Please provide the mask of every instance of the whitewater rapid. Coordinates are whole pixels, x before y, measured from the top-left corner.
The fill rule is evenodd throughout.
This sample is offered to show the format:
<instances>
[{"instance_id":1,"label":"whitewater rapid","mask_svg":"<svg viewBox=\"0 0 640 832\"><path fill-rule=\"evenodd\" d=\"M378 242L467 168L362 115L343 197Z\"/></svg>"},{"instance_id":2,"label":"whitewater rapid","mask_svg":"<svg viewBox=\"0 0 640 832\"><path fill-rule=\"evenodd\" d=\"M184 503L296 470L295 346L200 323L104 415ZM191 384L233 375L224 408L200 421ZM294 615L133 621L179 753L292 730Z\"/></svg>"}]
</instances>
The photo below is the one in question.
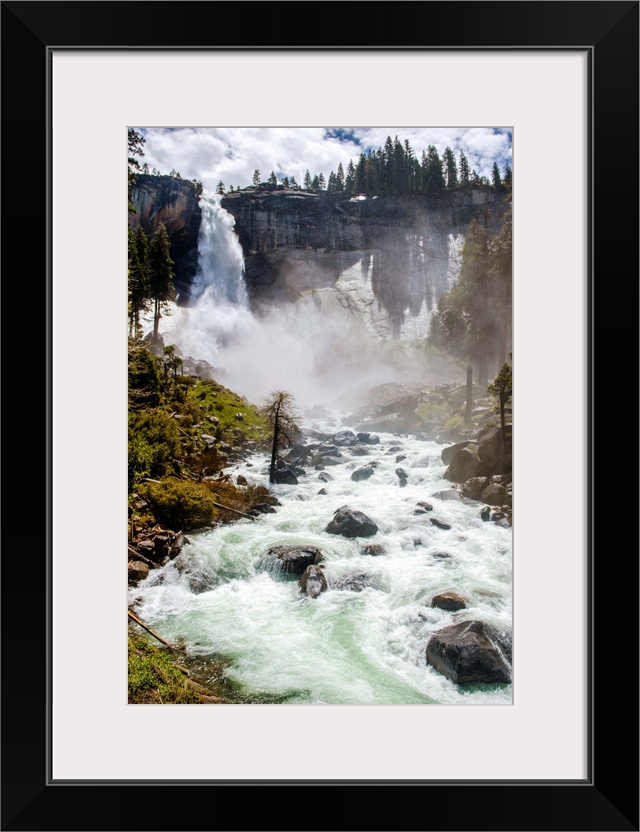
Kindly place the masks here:
<instances>
[{"instance_id":1,"label":"whitewater rapid","mask_svg":"<svg viewBox=\"0 0 640 832\"><path fill-rule=\"evenodd\" d=\"M188 535L192 545L183 548L181 572L172 561L129 592L139 616L168 642L183 641L192 656L221 654L232 659L226 673L245 694L267 694L284 698L288 704L512 704L512 685L458 686L425 664L425 647L432 633L450 623L480 618L510 635L512 624L512 530L480 519L481 503L444 500L433 495L452 486L443 477L442 446L432 442L380 433L380 445L340 448L339 464L325 467L332 480L321 482L318 471L309 466L297 485L270 485L270 490L281 502L275 513ZM279 544L317 545L324 553L328 590L315 599L300 595L296 576L281 575L266 555L269 548ZM345 505L369 515L380 528L374 538L348 539L324 532L335 510ZM250 484L268 485L268 456L256 454L228 470L235 476L242 474ZM467 609L453 613L430 607L432 596L454 590L467 600ZM332 434L346 427L338 414L307 423L309 429ZM372 461L380 463L370 480L351 481L352 470ZM375 556L362 554L362 546L371 543L382 544L386 554ZM430 523L430 515L450 523L451 530L439 529ZM420 500L432 503L433 512L415 515ZM395 471L401 466L409 476L403 488Z\"/></svg>"}]
</instances>

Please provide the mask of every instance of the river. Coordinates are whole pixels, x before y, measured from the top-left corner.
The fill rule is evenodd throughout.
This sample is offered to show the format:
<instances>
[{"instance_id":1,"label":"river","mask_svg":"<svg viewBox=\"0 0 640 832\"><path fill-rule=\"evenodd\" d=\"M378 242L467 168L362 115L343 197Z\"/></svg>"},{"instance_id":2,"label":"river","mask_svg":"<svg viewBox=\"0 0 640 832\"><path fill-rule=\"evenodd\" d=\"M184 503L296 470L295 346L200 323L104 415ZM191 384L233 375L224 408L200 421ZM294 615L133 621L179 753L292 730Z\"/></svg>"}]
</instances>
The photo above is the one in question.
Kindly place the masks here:
<instances>
[{"instance_id":1,"label":"river","mask_svg":"<svg viewBox=\"0 0 640 832\"><path fill-rule=\"evenodd\" d=\"M512 530L480 519L481 503L444 499L434 495L452 487L443 477L442 445L410 437L379 433L380 444L339 448L337 464L325 467L330 480L309 466L297 485L270 485L270 490L282 503L274 513L193 534L179 559L154 572L129 594L140 616L169 642L184 642L189 655L221 654L230 658L227 675L246 694L277 696L288 704L512 704L512 685L458 686L426 664L425 648L433 632L457 621L480 619L509 634L512 626ZM316 599L301 595L296 576L284 575L267 549L280 544L314 545L322 550L328 589ZM374 537L347 539L324 531L334 512L345 504L368 515L380 528ZM234 476L243 475L250 484L268 485L268 456L258 453L229 469ZM346 428L339 413L333 412L306 422L307 442L321 441L312 432L330 435ZM454 590L467 601L467 608L456 613L430 607L434 594ZM353 470L371 462L379 463L368 481L352 481ZM364 544L382 544L385 553L375 556L362 553ZM438 528L430 522L433 515L451 525L450 529ZM404 488L395 470L401 466L408 476ZM418 502L429 502L434 509L422 514Z\"/></svg>"}]
</instances>

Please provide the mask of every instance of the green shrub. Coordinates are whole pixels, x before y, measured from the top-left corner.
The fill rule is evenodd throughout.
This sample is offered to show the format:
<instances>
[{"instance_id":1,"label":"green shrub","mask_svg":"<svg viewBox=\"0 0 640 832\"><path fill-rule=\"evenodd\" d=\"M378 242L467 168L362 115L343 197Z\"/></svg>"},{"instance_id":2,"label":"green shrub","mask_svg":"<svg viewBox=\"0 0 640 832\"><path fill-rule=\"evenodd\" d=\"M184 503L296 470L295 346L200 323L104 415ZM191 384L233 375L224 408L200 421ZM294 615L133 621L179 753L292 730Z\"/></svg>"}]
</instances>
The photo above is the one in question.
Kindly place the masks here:
<instances>
[{"instance_id":1,"label":"green shrub","mask_svg":"<svg viewBox=\"0 0 640 832\"><path fill-rule=\"evenodd\" d=\"M145 477L159 478L173 471L173 459L181 453L180 436L175 420L167 413L161 410L150 410L148 411L133 411L129 413L128 457L129 471L129 487L132 488L136 482Z\"/></svg>"},{"instance_id":2,"label":"green shrub","mask_svg":"<svg viewBox=\"0 0 640 832\"><path fill-rule=\"evenodd\" d=\"M181 480L174 477L167 477L159 483L144 483L139 486L138 491L151 506L155 517L158 522L176 530L188 529L210 524L218 516L218 510L214 504L215 498L207 484L185 480Z\"/></svg>"}]
</instances>

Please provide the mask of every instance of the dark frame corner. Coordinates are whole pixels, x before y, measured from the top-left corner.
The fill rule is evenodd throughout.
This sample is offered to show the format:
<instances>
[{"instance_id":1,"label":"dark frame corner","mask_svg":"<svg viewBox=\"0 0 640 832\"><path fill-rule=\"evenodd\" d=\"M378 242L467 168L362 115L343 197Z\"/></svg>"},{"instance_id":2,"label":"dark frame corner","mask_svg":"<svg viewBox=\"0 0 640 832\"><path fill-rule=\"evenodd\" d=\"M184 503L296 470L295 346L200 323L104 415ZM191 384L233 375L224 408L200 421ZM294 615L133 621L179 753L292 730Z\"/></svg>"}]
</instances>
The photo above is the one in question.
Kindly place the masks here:
<instances>
[{"instance_id":1,"label":"dark frame corner","mask_svg":"<svg viewBox=\"0 0 640 832\"><path fill-rule=\"evenodd\" d=\"M159 781L47 784L48 657L45 558L49 548L42 440L51 428L47 403L46 434L39 406L19 424L24 446L38 448L31 465L12 468L3 573L4 624L1 649L4 666L2 830L162 830L215 828L293 830L307 829L574 830L638 830L638 748L637 665L638 647L638 559L628 545L627 495L628 485L616 470L631 397L611 369L621 363L634 386L637 378L638 286L638 1L508 2L306 3L304 27L298 13L295 29L312 34L294 48L320 48L330 19L334 48L430 48L587 49L591 57L590 322L590 536L592 729L589 779L583 783L550 782L322 783L243 784L169 783L172 792L148 793ZM48 327L49 255L47 138L49 131L48 58L54 48L230 48L238 43L200 42L203 31L256 38L241 49L287 47L281 21L289 10L283 3L121 2L10 2L2 2L3 198L5 301L10 311L25 309L25 294L30 295L29 342L37 332L41 341L30 371L49 399L51 334ZM28 581L21 559L35 512L44 518ZM216 789L205 813L189 792L190 788ZM347 819L330 798L343 788L352 789ZM17 591L28 583L29 615L24 615L25 598ZM210 13L225 6L224 25ZM15 353L6 368L15 380ZM24 292L24 273L36 290ZM596 427L601 440L599 455L595 448ZM566 476L559 463L555 482ZM83 137L79 137L78 152L81 166ZM415 44L423 31L428 42ZM566 480L562 487L583 487Z\"/></svg>"}]
</instances>

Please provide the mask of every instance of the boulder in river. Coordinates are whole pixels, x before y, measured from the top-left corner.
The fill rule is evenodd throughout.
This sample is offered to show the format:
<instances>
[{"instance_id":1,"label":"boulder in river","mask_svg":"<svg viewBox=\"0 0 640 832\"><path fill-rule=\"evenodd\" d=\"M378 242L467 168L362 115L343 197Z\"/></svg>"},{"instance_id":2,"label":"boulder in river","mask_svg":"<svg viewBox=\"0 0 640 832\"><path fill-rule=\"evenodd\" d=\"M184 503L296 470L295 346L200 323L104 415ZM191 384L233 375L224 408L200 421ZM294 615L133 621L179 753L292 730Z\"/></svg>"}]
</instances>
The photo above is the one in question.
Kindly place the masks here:
<instances>
[{"instance_id":1,"label":"boulder in river","mask_svg":"<svg viewBox=\"0 0 640 832\"><path fill-rule=\"evenodd\" d=\"M147 577L148 577L150 570L149 566L144 562L136 560L130 560L128 563L128 580L130 584L135 584Z\"/></svg>"},{"instance_id":2,"label":"boulder in river","mask_svg":"<svg viewBox=\"0 0 640 832\"><path fill-rule=\"evenodd\" d=\"M353 471L351 475L351 480L358 482L369 479L373 475L374 471L373 467L369 466L364 466Z\"/></svg>"},{"instance_id":3,"label":"boulder in river","mask_svg":"<svg viewBox=\"0 0 640 832\"><path fill-rule=\"evenodd\" d=\"M461 490L463 496L468 499L476 501L480 501L482 498L482 492L489 481L484 477L472 477L463 483Z\"/></svg>"},{"instance_id":4,"label":"boulder in river","mask_svg":"<svg viewBox=\"0 0 640 832\"><path fill-rule=\"evenodd\" d=\"M431 607L441 609L447 611L457 611L466 609L466 602L460 595L454 592L446 592L435 595L431 600Z\"/></svg>"},{"instance_id":5,"label":"boulder in river","mask_svg":"<svg viewBox=\"0 0 640 832\"><path fill-rule=\"evenodd\" d=\"M429 519L432 524L438 528L445 530L451 530L451 525L441 519L434 516L429 517Z\"/></svg>"},{"instance_id":6,"label":"boulder in river","mask_svg":"<svg viewBox=\"0 0 640 832\"><path fill-rule=\"evenodd\" d=\"M274 555L280 562L285 573L302 575L308 566L317 564L325 560L320 549L314 546L294 545L278 545L271 547L268 551L268 555Z\"/></svg>"},{"instance_id":7,"label":"boulder in river","mask_svg":"<svg viewBox=\"0 0 640 832\"><path fill-rule=\"evenodd\" d=\"M385 547L381 544L366 544L361 547L361 554L365 555L374 556L378 556L382 555L386 553Z\"/></svg>"},{"instance_id":8,"label":"boulder in river","mask_svg":"<svg viewBox=\"0 0 640 832\"><path fill-rule=\"evenodd\" d=\"M274 476L274 481L278 484L298 484L298 480L296 474L290 469L286 467L275 469Z\"/></svg>"},{"instance_id":9,"label":"boulder in river","mask_svg":"<svg viewBox=\"0 0 640 832\"><path fill-rule=\"evenodd\" d=\"M378 532L378 527L369 517L362 512L352 510L345 506L337 510L326 528L326 532L331 534L340 535L350 538L361 537L370 537L374 535Z\"/></svg>"},{"instance_id":10,"label":"boulder in river","mask_svg":"<svg viewBox=\"0 0 640 832\"><path fill-rule=\"evenodd\" d=\"M341 590L345 590L353 592L361 592L365 589L370 587L378 590L378 583L375 577L361 572L338 576L333 579L331 585L332 589Z\"/></svg>"},{"instance_id":11,"label":"boulder in river","mask_svg":"<svg viewBox=\"0 0 640 832\"><path fill-rule=\"evenodd\" d=\"M445 489L434 494L433 496L438 499L445 501L453 501L462 502L462 496L458 490L454 489Z\"/></svg>"},{"instance_id":12,"label":"boulder in river","mask_svg":"<svg viewBox=\"0 0 640 832\"><path fill-rule=\"evenodd\" d=\"M470 444L469 440L460 442L443 449L441 453L441 457L442 461L445 465L450 465L450 464L457 453L465 448Z\"/></svg>"},{"instance_id":13,"label":"boulder in river","mask_svg":"<svg viewBox=\"0 0 640 832\"><path fill-rule=\"evenodd\" d=\"M350 430L341 430L333 436L333 443L338 446L343 447L349 447L356 444L359 440L355 433Z\"/></svg>"},{"instance_id":14,"label":"boulder in river","mask_svg":"<svg viewBox=\"0 0 640 832\"><path fill-rule=\"evenodd\" d=\"M317 565L309 565L305 570L299 580L300 591L309 597L316 598L327 589L327 582L322 567Z\"/></svg>"},{"instance_id":15,"label":"boulder in river","mask_svg":"<svg viewBox=\"0 0 640 832\"><path fill-rule=\"evenodd\" d=\"M408 475L406 471L402 468L400 467L395 470L396 475L401 481L404 480L406 481L408 479Z\"/></svg>"},{"instance_id":16,"label":"boulder in river","mask_svg":"<svg viewBox=\"0 0 640 832\"><path fill-rule=\"evenodd\" d=\"M322 482L328 482L332 481L332 479L331 475L324 471L321 471L318 475L318 480Z\"/></svg>"},{"instance_id":17,"label":"boulder in river","mask_svg":"<svg viewBox=\"0 0 640 832\"><path fill-rule=\"evenodd\" d=\"M467 446L458 451L451 461L444 475L447 480L458 483L462 483L471 478L483 474L483 466L477 454L478 445L470 442Z\"/></svg>"},{"instance_id":18,"label":"boulder in river","mask_svg":"<svg viewBox=\"0 0 640 832\"><path fill-rule=\"evenodd\" d=\"M431 511L433 510L433 506L431 503L424 501L418 501L417 506L425 511Z\"/></svg>"},{"instance_id":19,"label":"boulder in river","mask_svg":"<svg viewBox=\"0 0 640 832\"><path fill-rule=\"evenodd\" d=\"M481 519L486 522L490 520L491 518L491 507L486 505L481 509L480 515Z\"/></svg>"},{"instance_id":20,"label":"boulder in river","mask_svg":"<svg viewBox=\"0 0 640 832\"><path fill-rule=\"evenodd\" d=\"M501 506L506 504L507 492L504 486L500 484L491 482L483 491L481 497L482 501L493 506Z\"/></svg>"},{"instance_id":21,"label":"boulder in river","mask_svg":"<svg viewBox=\"0 0 640 832\"><path fill-rule=\"evenodd\" d=\"M379 436L372 434L368 432L359 432L357 435L357 440L361 443L370 445L379 444L380 440Z\"/></svg>"},{"instance_id":22,"label":"boulder in river","mask_svg":"<svg viewBox=\"0 0 640 832\"><path fill-rule=\"evenodd\" d=\"M484 621L472 620L451 625L436 632L429 641L426 648L426 663L457 684L464 685L486 683L509 683L511 679L511 652L508 640L493 627Z\"/></svg>"}]
</instances>

